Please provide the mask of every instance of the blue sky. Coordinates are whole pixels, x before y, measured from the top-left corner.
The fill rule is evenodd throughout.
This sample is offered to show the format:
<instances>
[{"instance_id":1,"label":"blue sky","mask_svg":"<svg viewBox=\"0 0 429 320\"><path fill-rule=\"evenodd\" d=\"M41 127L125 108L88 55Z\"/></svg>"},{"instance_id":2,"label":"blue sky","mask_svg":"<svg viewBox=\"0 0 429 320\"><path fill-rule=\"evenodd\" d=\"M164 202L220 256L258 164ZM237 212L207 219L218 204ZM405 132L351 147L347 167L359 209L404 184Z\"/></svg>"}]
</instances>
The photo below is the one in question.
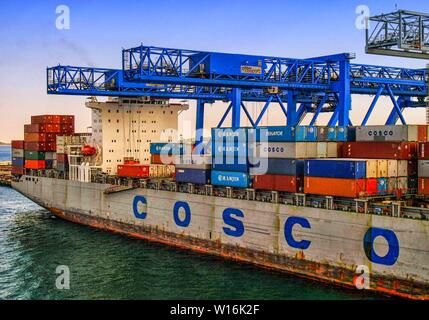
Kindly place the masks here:
<instances>
[{"instance_id":1,"label":"blue sky","mask_svg":"<svg viewBox=\"0 0 429 320\"><path fill-rule=\"evenodd\" d=\"M400 9L429 12L428 0L402 1L380 0L376 1L352 0L311 1L267 0L229 0L208 1L180 0L159 1L143 0L116 1L102 0L72 1L34 0L30 1L2 0L0 4L0 67L2 75L0 79L0 113L0 141L15 138L22 138L22 124L29 122L30 114L41 113L76 113L78 129L83 130L90 123L89 112L83 107L84 97L46 96L45 67L60 63L65 64L119 68L121 64L121 48L135 46L142 42L147 45L252 54L258 54L301 58L340 52L355 52L357 56L356 62L422 68L426 61L369 55L364 54L364 31L355 28L356 6L363 4L368 6L371 14L395 11L395 4ZM55 26L56 15L55 8L62 3L70 8L71 30L57 30Z\"/></svg>"}]
</instances>

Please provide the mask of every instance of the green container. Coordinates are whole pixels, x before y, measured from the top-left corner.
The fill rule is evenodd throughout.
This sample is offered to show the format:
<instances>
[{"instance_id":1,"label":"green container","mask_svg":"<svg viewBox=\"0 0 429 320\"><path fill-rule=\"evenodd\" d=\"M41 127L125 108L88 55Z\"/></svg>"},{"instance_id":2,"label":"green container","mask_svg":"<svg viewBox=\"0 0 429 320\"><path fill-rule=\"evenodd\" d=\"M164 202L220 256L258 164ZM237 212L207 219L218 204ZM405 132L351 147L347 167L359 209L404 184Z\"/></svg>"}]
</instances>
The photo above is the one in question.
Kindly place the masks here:
<instances>
[{"instance_id":1,"label":"green container","mask_svg":"<svg viewBox=\"0 0 429 320\"><path fill-rule=\"evenodd\" d=\"M45 158L45 152L35 151L25 151L25 159L28 160L44 160Z\"/></svg>"}]
</instances>

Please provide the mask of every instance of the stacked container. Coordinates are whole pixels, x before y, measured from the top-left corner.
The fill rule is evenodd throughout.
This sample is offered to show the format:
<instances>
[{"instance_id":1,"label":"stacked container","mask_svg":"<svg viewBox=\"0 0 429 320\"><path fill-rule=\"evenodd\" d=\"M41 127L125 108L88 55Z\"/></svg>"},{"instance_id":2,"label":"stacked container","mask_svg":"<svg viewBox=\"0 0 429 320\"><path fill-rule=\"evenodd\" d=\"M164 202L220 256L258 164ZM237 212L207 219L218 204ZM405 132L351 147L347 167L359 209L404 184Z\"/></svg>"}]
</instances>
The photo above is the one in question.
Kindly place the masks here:
<instances>
[{"instance_id":1,"label":"stacked container","mask_svg":"<svg viewBox=\"0 0 429 320\"><path fill-rule=\"evenodd\" d=\"M252 156L250 152L252 146L248 144L250 140L255 141L257 140L253 138L249 140L250 137L255 137L256 131L253 129L241 128L234 129L230 128L216 128L212 130L212 160L211 183L214 185L247 188L251 186L251 178L249 174L250 167L250 163Z\"/></svg>"},{"instance_id":2,"label":"stacked container","mask_svg":"<svg viewBox=\"0 0 429 320\"><path fill-rule=\"evenodd\" d=\"M429 196L429 144L428 142L424 142L419 144L418 161L418 194L420 195Z\"/></svg>"},{"instance_id":3,"label":"stacked container","mask_svg":"<svg viewBox=\"0 0 429 320\"><path fill-rule=\"evenodd\" d=\"M40 115L40 116L31 116L31 124L24 126L24 134L25 164L25 168L40 170L56 168L57 136L74 133L74 116L70 115Z\"/></svg>"},{"instance_id":4,"label":"stacked container","mask_svg":"<svg viewBox=\"0 0 429 320\"><path fill-rule=\"evenodd\" d=\"M210 184L211 180L211 172L212 164L211 166L212 159L211 155L203 155L194 154L181 157L177 157L175 161L175 177L177 182L189 183L200 184Z\"/></svg>"},{"instance_id":5,"label":"stacked container","mask_svg":"<svg viewBox=\"0 0 429 320\"><path fill-rule=\"evenodd\" d=\"M11 173L15 175L21 175L25 174L25 170L24 166L25 164L24 145L24 141L22 140L15 140L11 142L12 148L12 169Z\"/></svg>"},{"instance_id":6,"label":"stacked container","mask_svg":"<svg viewBox=\"0 0 429 320\"><path fill-rule=\"evenodd\" d=\"M349 142L345 143L343 151L343 157L348 158L353 158L366 159L367 163L370 159L376 160L377 176L377 194L408 193L414 193L416 188L416 180L417 164L416 160L417 150L417 145L419 141L426 141L428 128L426 125L412 125L408 126L404 125L398 126L368 126L356 127L356 142ZM373 194L367 187L368 194Z\"/></svg>"}]
</instances>

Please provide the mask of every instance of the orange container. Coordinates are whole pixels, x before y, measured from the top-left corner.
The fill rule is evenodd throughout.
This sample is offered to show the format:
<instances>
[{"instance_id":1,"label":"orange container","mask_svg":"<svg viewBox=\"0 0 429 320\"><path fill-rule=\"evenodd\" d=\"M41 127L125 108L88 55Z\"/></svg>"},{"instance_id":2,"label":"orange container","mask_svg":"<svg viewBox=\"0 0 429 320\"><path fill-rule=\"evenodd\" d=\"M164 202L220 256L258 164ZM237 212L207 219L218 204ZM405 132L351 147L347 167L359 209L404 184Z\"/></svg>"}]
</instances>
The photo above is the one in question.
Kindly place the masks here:
<instances>
[{"instance_id":1,"label":"orange container","mask_svg":"<svg viewBox=\"0 0 429 320\"><path fill-rule=\"evenodd\" d=\"M304 192L308 194L324 195L329 196L347 197L352 198L358 197L366 193L366 183L365 179L342 179L332 178L310 177L304 177Z\"/></svg>"},{"instance_id":2,"label":"orange container","mask_svg":"<svg viewBox=\"0 0 429 320\"><path fill-rule=\"evenodd\" d=\"M418 125L418 141L421 142L427 142L427 134L428 126L426 125Z\"/></svg>"},{"instance_id":3,"label":"orange container","mask_svg":"<svg viewBox=\"0 0 429 320\"><path fill-rule=\"evenodd\" d=\"M25 168L30 169L45 169L45 160L25 160Z\"/></svg>"},{"instance_id":4,"label":"orange container","mask_svg":"<svg viewBox=\"0 0 429 320\"><path fill-rule=\"evenodd\" d=\"M429 195L429 178L419 178L418 181L418 194L421 195Z\"/></svg>"},{"instance_id":5,"label":"orange container","mask_svg":"<svg viewBox=\"0 0 429 320\"><path fill-rule=\"evenodd\" d=\"M170 163L164 163L162 162L161 155L157 154L152 154L151 157L151 164L159 164L172 165L174 164L173 157L169 157L170 161Z\"/></svg>"},{"instance_id":6,"label":"orange container","mask_svg":"<svg viewBox=\"0 0 429 320\"><path fill-rule=\"evenodd\" d=\"M150 176L150 166L148 165L133 164L131 165L119 165L117 166L117 170L118 176L123 177L124 177L145 178Z\"/></svg>"}]
</instances>

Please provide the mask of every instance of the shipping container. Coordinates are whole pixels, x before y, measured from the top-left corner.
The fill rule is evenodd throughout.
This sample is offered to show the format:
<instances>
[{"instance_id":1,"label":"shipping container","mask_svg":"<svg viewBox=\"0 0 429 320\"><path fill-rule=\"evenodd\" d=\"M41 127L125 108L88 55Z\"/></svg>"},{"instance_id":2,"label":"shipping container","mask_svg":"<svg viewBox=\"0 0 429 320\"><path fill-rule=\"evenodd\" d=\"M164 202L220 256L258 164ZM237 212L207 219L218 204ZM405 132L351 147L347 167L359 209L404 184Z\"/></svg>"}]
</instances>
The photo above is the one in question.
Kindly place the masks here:
<instances>
[{"instance_id":1,"label":"shipping container","mask_svg":"<svg viewBox=\"0 0 429 320\"><path fill-rule=\"evenodd\" d=\"M45 159L48 160L55 160L56 158L56 152L45 152Z\"/></svg>"},{"instance_id":2,"label":"shipping container","mask_svg":"<svg viewBox=\"0 0 429 320\"><path fill-rule=\"evenodd\" d=\"M227 157L245 158L248 156L249 152L250 145L246 143L242 142L232 143L216 141L213 141L212 149L212 153L213 159L218 158L222 158L220 159Z\"/></svg>"},{"instance_id":3,"label":"shipping container","mask_svg":"<svg viewBox=\"0 0 429 320\"><path fill-rule=\"evenodd\" d=\"M12 157L17 157L24 158L24 150L22 149L12 149Z\"/></svg>"},{"instance_id":4,"label":"shipping container","mask_svg":"<svg viewBox=\"0 0 429 320\"><path fill-rule=\"evenodd\" d=\"M313 158L317 157L317 142L270 142L268 143L258 143L253 151L256 157L266 156L269 158L294 158L298 159Z\"/></svg>"},{"instance_id":5,"label":"shipping container","mask_svg":"<svg viewBox=\"0 0 429 320\"><path fill-rule=\"evenodd\" d=\"M428 134L429 126L427 125L418 125L418 141L420 142L424 142L428 141Z\"/></svg>"},{"instance_id":6,"label":"shipping container","mask_svg":"<svg viewBox=\"0 0 429 320\"><path fill-rule=\"evenodd\" d=\"M393 178L394 177L398 177L398 160L387 160L387 177Z\"/></svg>"},{"instance_id":7,"label":"shipping container","mask_svg":"<svg viewBox=\"0 0 429 320\"><path fill-rule=\"evenodd\" d=\"M246 143L249 131L247 128L213 128L212 131L212 141L232 141L237 142Z\"/></svg>"},{"instance_id":8,"label":"shipping container","mask_svg":"<svg viewBox=\"0 0 429 320\"><path fill-rule=\"evenodd\" d=\"M338 158L339 156L338 151L338 147L336 142L317 142L317 152L316 157L319 158Z\"/></svg>"},{"instance_id":9,"label":"shipping container","mask_svg":"<svg viewBox=\"0 0 429 320\"><path fill-rule=\"evenodd\" d=\"M24 149L24 141L22 140L13 140L12 139L11 144L12 149Z\"/></svg>"},{"instance_id":10,"label":"shipping container","mask_svg":"<svg viewBox=\"0 0 429 320\"><path fill-rule=\"evenodd\" d=\"M419 141L419 129L418 125L384 125L380 126L361 126L356 128L356 141L394 141L398 142L405 141Z\"/></svg>"},{"instance_id":11,"label":"shipping container","mask_svg":"<svg viewBox=\"0 0 429 320\"><path fill-rule=\"evenodd\" d=\"M369 196L376 195L378 192L378 180L375 178L368 178L370 179L366 179L365 183L366 187L365 195Z\"/></svg>"},{"instance_id":12,"label":"shipping container","mask_svg":"<svg viewBox=\"0 0 429 320\"><path fill-rule=\"evenodd\" d=\"M266 174L275 175L303 176L304 170L304 160L291 159L271 158L253 158L252 161L253 166L258 169L258 171L262 170L266 167ZM261 174L263 172L258 172Z\"/></svg>"},{"instance_id":13,"label":"shipping container","mask_svg":"<svg viewBox=\"0 0 429 320\"><path fill-rule=\"evenodd\" d=\"M35 116L31 116L31 124L50 124L54 123L53 120L53 115L37 115Z\"/></svg>"},{"instance_id":14,"label":"shipping container","mask_svg":"<svg viewBox=\"0 0 429 320\"><path fill-rule=\"evenodd\" d=\"M366 178L366 161L352 160L328 159L312 159L310 160L305 160L305 167L304 172L305 176L322 177L334 178L351 179L362 179Z\"/></svg>"},{"instance_id":15,"label":"shipping container","mask_svg":"<svg viewBox=\"0 0 429 320\"><path fill-rule=\"evenodd\" d=\"M60 122L64 124L74 124L75 120L75 119L74 115L62 115L61 114L60 119L61 117Z\"/></svg>"},{"instance_id":16,"label":"shipping container","mask_svg":"<svg viewBox=\"0 0 429 320\"><path fill-rule=\"evenodd\" d=\"M429 194L429 178L418 178L418 193L419 195L423 195L428 196Z\"/></svg>"},{"instance_id":17,"label":"shipping container","mask_svg":"<svg viewBox=\"0 0 429 320\"><path fill-rule=\"evenodd\" d=\"M25 168L23 166L21 167L12 166L11 173L15 175L24 175L25 173Z\"/></svg>"},{"instance_id":18,"label":"shipping container","mask_svg":"<svg viewBox=\"0 0 429 320\"><path fill-rule=\"evenodd\" d=\"M58 124L26 124L28 125L24 125L24 132L27 133L60 133L61 129L60 125Z\"/></svg>"},{"instance_id":19,"label":"shipping container","mask_svg":"<svg viewBox=\"0 0 429 320\"><path fill-rule=\"evenodd\" d=\"M327 127L327 141L343 141L341 142L347 141L347 127L338 126L336 127L330 126L332 127Z\"/></svg>"},{"instance_id":20,"label":"shipping container","mask_svg":"<svg viewBox=\"0 0 429 320\"><path fill-rule=\"evenodd\" d=\"M429 160L419 160L418 163L418 177L421 178L429 178Z\"/></svg>"},{"instance_id":21,"label":"shipping container","mask_svg":"<svg viewBox=\"0 0 429 320\"><path fill-rule=\"evenodd\" d=\"M230 171L245 172L249 172L249 168L250 168L247 158L243 157L214 157L212 161L212 166L213 170L220 171Z\"/></svg>"},{"instance_id":22,"label":"shipping container","mask_svg":"<svg viewBox=\"0 0 429 320\"><path fill-rule=\"evenodd\" d=\"M422 142L424 143L419 143L419 147L418 158L422 160L429 160L429 142Z\"/></svg>"},{"instance_id":23,"label":"shipping container","mask_svg":"<svg viewBox=\"0 0 429 320\"><path fill-rule=\"evenodd\" d=\"M55 160L45 160L45 169L53 169L53 161Z\"/></svg>"},{"instance_id":24,"label":"shipping container","mask_svg":"<svg viewBox=\"0 0 429 320\"><path fill-rule=\"evenodd\" d=\"M251 180L248 174L241 172L234 172L218 171L212 170L211 175L211 181L213 185L227 186L234 187L243 188L247 188L251 186Z\"/></svg>"},{"instance_id":25,"label":"shipping container","mask_svg":"<svg viewBox=\"0 0 429 320\"><path fill-rule=\"evenodd\" d=\"M30 151L56 151L56 144L52 142L25 142L25 144L24 149Z\"/></svg>"},{"instance_id":26,"label":"shipping container","mask_svg":"<svg viewBox=\"0 0 429 320\"><path fill-rule=\"evenodd\" d=\"M56 142L56 133L24 133L24 141L27 142Z\"/></svg>"},{"instance_id":27,"label":"shipping container","mask_svg":"<svg viewBox=\"0 0 429 320\"><path fill-rule=\"evenodd\" d=\"M163 165L161 164L169 165L174 164L174 157L170 155L151 154L151 164L156 164Z\"/></svg>"},{"instance_id":28,"label":"shipping container","mask_svg":"<svg viewBox=\"0 0 429 320\"><path fill-rule=\"evenodd\" d=\"M191 154L192 152L192 145L188 144L176 143L151 143L150 146L150 153L153 154L163 154L176 155Z\"/></svg>"},{"instance_id":29,"label":"shipping container","mask_svg":"<svg viewBox=\"0 0 429 320\"><path fill-rule=\"evenodd\" d=\"M75 132L75 128L74 124L60 124L59 127L59 132L63 134L73 134Z\"/></svg>"},{"instance_id":30,"label":"shipping container","mask_svg":"<svg viewBox=\"0 0 429 320\"><path fill-rule=\"evenodd\" d=\"M12 166L17 167L23 167L25 165L25 161L24 158L20 157L12 157Z\"/></svg>"},{"instance_id":31,"label":"shipping container","mask_svg":"<svg viewBox=\"0 0 429 320\"><path fill-rule=\"evenodd\" d=\"M415 194L419 191L418 190L419 179L415 177L409 177L408 180L408 185L407 192L410 194ZM422 178L425 179L427 178Z\"/></svg>"},{"instance_id":32,"label":"shipping container","mask_svg":"<svg viewBox=\"0 0 429 320\"><path fill-rule=\"evenodd\" d=\"M401 191L401 192L405 194L409 192L408 187L408 177L398 177L397 180L397 189Z\"/></svg>"},{"instance_id":33,"label":"shipping container","mask_svg":"<svg viewBox=\"0 0 429 320\"><path fill-rule=\"evenodd\" d=\"M319 126L317 129L317 141L322 142L326 142L328 139L328 128L323 126Z\"/></svg>"},{"instance_id":34,"label":"shipping container","mask_svg":"<svg viewBox=\"0 0 429 320\"><path fill-rule=\"evenodd\" d=\"M392 178L388 178L387 181L387 187L388 193L394 193L398 191L398 178L396 177Z\"/></svg>"},{"instance_id":35,"label":"shipping container","mask_svg":"<svg viewBox=\"0 0 429 320\"><path fill-rule=\"evenodd\" d=\"M354 198L365 195L366 191L366 179L339 179L335 178L315 177L304 177L304 193L310 194L332 196Z\"/></svg>"},{"instance_id":36,"label":"shipping container","mask_svg":"<svg viewBox=\"0 0 429 320\"><path fill-rule=\"evenodd\" d=\"M210 182L211 174L211 170L186 169L180 169L176 168L176 173L175 177L177 182L187 183L202 184L209 184Z\"/></svg>"},{"instance_id":37,"label":"shipping container","mask_svg":"<svg viewBox=\"0 0 429 320\"><path fill-rule=\"evenodd\" d=\"M377 193L381 195L383 194L387 194L389 190L388 189L388 178L377 178Z\"/></svg>"},{"instance_id":38,"label":"shipping container","mask_svg":"<svg viewBox=\"0 0 429 320\"><path fill-rule=\"evenodd\" d=\"M348 142L344 144L343 153L343 157L348 158L356 158L379 159L386 159L409 160L416 158L416 142Z\"/></svg>"},{"instance_id":39,"label":"shipping container","mask_svg":"<svg viewBox=\"0 0 429 320\"><path fill-rule=\"evenodd\" d=\"M383 159L378 159L377 162L377 178L381 178L389 176L388 175L388 161Z\"/></svg>"},{"instance_id":40,"label":"shipping container","mask_svg":"<svg viewBox=\"0 0 429 320\"><path fill-rule=\"evenodd\" d=\"M281 175L258 175L253 177L253 188L261 190L269 190L285 192L296 193L303 191L303 180L301 177Z\"/></svg>"},{"instance_id":41,"label":"shipping container","mask_svg":"<svg viewBox=\"0 0 429 320\"><path fill-rule=\"evenodd\" d=\"M352 142L356 141L356 127L352 126L348 126L350 127L347 127L347 140L348 142Z\"/></svg>"},{"instance_id":42,"label":"shipping container","mask_svg":"<svg viewBox=\"0 0 429 320\"><path fill-rule=\"evenodd\" d=\"M136 164L134 165L118 165L117 168L117 175L120 177L144 178L150 177L149 176L149 165L144 165Z\"/></svg>"},{"instance_id":43,"label":"shipping container","mask_svg":"<svg viewBox=\"0 0 429 320\"><path fill-rule=\"evenodd\" d=\"M45 158L45 152L37 151L25 151L25 156L24 156L26 160L44 160Z\"/></svg>"},{"instance_id":44,"label":"shipping container","mask_svg":"<svg viewBox=\"0 0 429 320\"><path fill-rule=\"evenodd\" d=\"M25 168L30 169L45 169L45 160L25 160Z\"/></svg>"}]
</instances>

